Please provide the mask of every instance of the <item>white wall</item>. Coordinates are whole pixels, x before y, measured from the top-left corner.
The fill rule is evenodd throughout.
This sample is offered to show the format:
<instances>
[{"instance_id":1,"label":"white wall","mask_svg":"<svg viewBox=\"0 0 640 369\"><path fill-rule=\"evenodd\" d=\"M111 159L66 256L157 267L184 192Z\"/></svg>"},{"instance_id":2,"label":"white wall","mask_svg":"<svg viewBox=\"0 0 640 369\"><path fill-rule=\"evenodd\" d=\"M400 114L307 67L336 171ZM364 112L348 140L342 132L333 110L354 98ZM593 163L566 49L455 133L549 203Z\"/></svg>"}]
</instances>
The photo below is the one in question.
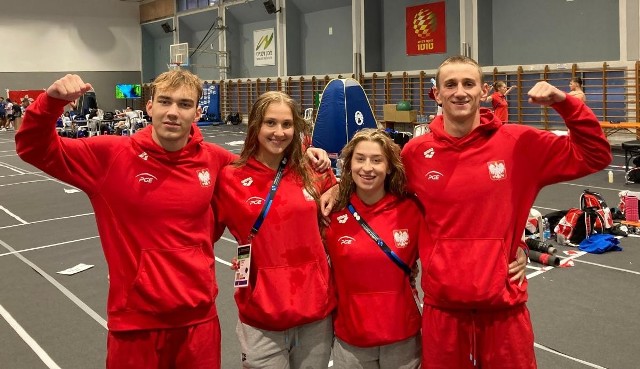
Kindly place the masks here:
<instances>
[{"instance_id":1,"label":"white wall","mask_svg":"<svg viewBox=\"0 0 640 369\"><path fill-rule=\"evenodd\" d=\"M12 1L2 0L0 8L0 72L47 72L70 71L141 71L141 31L139 23L139 3L114 0L26 0Z\"/></svg>"}]
</instances>

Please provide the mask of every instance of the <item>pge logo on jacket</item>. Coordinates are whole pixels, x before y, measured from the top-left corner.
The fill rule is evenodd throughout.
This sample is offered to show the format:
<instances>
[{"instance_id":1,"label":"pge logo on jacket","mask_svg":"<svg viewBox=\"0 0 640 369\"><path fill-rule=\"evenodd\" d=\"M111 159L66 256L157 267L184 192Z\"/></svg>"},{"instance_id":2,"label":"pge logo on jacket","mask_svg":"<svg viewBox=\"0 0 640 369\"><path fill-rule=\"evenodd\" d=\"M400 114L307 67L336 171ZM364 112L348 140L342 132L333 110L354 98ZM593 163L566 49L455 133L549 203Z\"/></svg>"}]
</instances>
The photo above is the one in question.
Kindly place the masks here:
<instances>
[{"instance_id":1,"label":"pge logo on jacket","mask_svg":"<svg viewBox=\"0 0 640 369\"><path fill-rule=\"evenodd\" d=\"M501 180L506 179L506 168L505 164L503 160L500 160L496 161L492 161L487 163L490 177L493 180Z\"/></svg>"},{"instance_id":2,"label":"pge logo on jacket","mask_svg":"<svg viewBox=\"0 0 640 369\"><path fill-rule=\"evenodd\" d=\"M430 171L425 175L427 180L432 181L439 181L443 176L444 175L440 172L436 171Z\"/></svg>"},{"instance_id":3,"label":"pge logo on jacket","mask_svg":"<svg viewBox=\"0 0 640 369\"><path fill-rule=\"evenodd\" d=\"M343 236L338 239L338 244L342 246L347 246L351 245L355 243L355 239L349 236Z\"/></svg>"},{"instance_id":4,"label":"pge logo on jacket","mask_svg":"<svg viewBox=\"0 0 640 369\"><path fill-rule=\"evenodd\" d=\"M157 177L149 173L144 172L146 173L141 173L135 176L138 181L138 182L151 184L152 183L157 180Z\"/></svg>"},{"instance_id":5,"label":"pge logo on jacket","mask_svg":"<svg viewBox=\"0 0 640 369\"><path fill-rule=\"evenodd\" d=\"M256 196L252 196L254 197L251 197L246 200L247 204L252 205L262 205L264 201L265 200L261 198Z\"/></svg>"}]
</instances>

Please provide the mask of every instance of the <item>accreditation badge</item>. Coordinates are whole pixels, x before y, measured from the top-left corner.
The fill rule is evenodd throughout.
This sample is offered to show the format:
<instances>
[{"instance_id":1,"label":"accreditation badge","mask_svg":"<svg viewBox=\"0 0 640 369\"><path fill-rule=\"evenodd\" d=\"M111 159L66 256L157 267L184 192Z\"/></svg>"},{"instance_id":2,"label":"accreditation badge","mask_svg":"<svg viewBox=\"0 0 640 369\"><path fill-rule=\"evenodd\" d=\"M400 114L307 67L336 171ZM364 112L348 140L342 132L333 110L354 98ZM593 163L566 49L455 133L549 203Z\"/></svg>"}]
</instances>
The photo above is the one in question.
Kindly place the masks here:
<instances>
[{"instance_id":1,"label":"accreditation badge","mask_svg":"<svg viewBox=\"0 0 640 369\"><path fill-rule=\"evenodd\" d=\"M237 246L237 258L238 270L236 270L234 281L234 287L247 287L249 283L250 264L251 256L251 243Z\"/></svg>"}]
</instances>

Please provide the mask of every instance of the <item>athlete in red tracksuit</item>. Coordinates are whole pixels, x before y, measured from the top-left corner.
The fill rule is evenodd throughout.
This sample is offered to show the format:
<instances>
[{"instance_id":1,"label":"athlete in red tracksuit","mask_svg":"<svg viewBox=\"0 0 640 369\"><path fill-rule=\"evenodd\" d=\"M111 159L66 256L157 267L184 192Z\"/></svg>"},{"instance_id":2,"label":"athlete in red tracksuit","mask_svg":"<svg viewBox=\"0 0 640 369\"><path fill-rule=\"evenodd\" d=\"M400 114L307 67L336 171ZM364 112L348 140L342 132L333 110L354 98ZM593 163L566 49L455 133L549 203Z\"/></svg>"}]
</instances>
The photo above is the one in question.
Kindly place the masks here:
<instances>
[{"instance_id":1,"label":"athlete in red tracksuit","mask_svg":"<svg viewBox=\"0 0 640 369\"><path fill-rule=\"evenodd\" d=\"M148 103L147 109L153 120L152 124L131 137L115 136L101 136L84 139L61 138L55 133L56 119L62 114L64 106L91 87L77 76L69 75L57 81L27 109L22 126L16 136L17 152L21 158L53 176L83 190L88 196L94 209L96 221L109 271L107 369L137 369L174 367L194 369L220 368L220 332L215 301L218 292L212 243L212 225L214 221L211 202L218 172L236 157L222 148L204 142L199 130L192 122L197 121L200 113L197 107L199 78L186 71L170 71L155 79L153 101Z\"/></svg>"},{"instance_id":2,"label":"athlete in red tracksuit","mask_svg":"<svg viewBox=\"0 0 640 369\"><path fill-rule=\"evenodd\" d=\"M515 86L507 87L505 82L499 81L494 84L494 88L495 92L486 100L492 103L493 110L494 112L494 116L504 123L508 123L508 104L506 96Z\"/></svg>"},{"instance_id":3,"label":"athlete in red tracksuit","mask_svg":"<svg viewBox=\"0 0 640 369\"><path fill-rule=\"evenodd\" d=\"M338 306L334 321L334 329L336 337L350 345L364 348L389 345L415 337L419 340L420 316L407 276L379 247L346 209L331 214L331 222L326 232L326 242L331 260L338 298ZM351 201L357 211L394 252L409 266L413 266L417 259L419 234L424 231L423 216L418 207L412 199L401 199L389 193L373 205L364 204L355 193L351 197ZM398 362L387 362L387 367L399 368ZM385 357L381 355L379 359L384 361Z\"/></svg>"},{"instance_id":4,"label":"athlete in red tracksuit","mask_svg":"<svg viewBox=\"0 0 640 369\"><path fill-rule=\"evenodd\" d=\"M419 251L422 267L422 287L425 292L422 332L423 338L423 369L504 368L536 368L533 346L533 332L526 304L527 296L526 282L520 286L507 278L507 263L515 258L518 248L525 247L521 240L528 213L540 189L546 185L578 178L605 168L612 159L609 145L593 112L581 102L545 82L539 82L529 92L530 102L553 107L565 121L570 132L566 137L522 125L504 125L487 110L479 107L481 99L488 89L482 84L480 67L471 58L451 57L439 67L437 101L443 104L444 115L435 119L430 125L431 133L413 139L403 149L402 158L406 168L410 192L415 192L425 209L428 232L426 241L421 242Z\"/></svg>"},{"instance_id":5,"label":"athlete in red tracksuit","mask_svg":"<svg viewBox=\"0 0 640 369\"><path fill-rule=\"evenodd\" d=\"M325 250L320 236L317 204L312 192L320 194L336 183L332 173L318 174L300 160L302 142L300 135L304 122L295 108L295 103L288 95L278 92L267 92L259 97L250 113L246 141L238 163L224 168L220 174L215 193L214 209L218 223L227 227L239 244L251 243L250 279L248 287L236 288L235 297L239 312L238 336L241 342L244 368L284 367L288 368L327 367L333 336L330 315L336 305L335 294ZM268 211L256 235L250 240L250 232L264 205L277 172L278 165L284 157L288 158L282 178ZM306 171L307 181L301 178L300 171ZM306 184L314 188L310 192Z\"/></svg>"},{"instance_id":6,"label":"athlete in red tracksuit","mask_svg":"<svg viewBox=\"0 0 640 369\"><path fill-rule=\"evenodd\" d=\"M400 159L400 149L384 131L375 129L359 130L342 151L343 169L336 212L331 214L329 226L325 229L325 241L330 257L338 299L338 307L334 315L334 329L336 337L333 354L334 368L341 369L377 367L383 369L414 369L420 367L420 314L408 275L385 253L365 230L348 207L349 201L359 218L363 219L409 269L417 261L419 241L426 231L424 216L414 198L408 197L405 190L406 178Z\"/></svg>"}]
</instances>

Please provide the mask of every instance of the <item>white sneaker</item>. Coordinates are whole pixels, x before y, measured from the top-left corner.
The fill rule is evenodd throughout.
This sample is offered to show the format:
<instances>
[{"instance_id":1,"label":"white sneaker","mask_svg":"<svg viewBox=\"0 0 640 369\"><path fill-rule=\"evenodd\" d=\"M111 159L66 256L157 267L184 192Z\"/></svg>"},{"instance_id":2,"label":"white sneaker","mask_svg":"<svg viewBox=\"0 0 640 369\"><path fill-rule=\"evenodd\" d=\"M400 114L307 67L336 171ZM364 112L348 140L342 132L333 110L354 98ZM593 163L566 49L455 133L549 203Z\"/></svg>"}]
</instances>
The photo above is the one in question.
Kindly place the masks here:
<instances>
[{"instance_id":1,"label":"white sneaker","mask_svg":"<svg viewBox=\"0 0 640 369\"><path fill-rule=\"evenodd\" d=\"M3 127L3 128L0 129L0 131L7 131L7 129Z\"/></svg>"}]
</instances>

